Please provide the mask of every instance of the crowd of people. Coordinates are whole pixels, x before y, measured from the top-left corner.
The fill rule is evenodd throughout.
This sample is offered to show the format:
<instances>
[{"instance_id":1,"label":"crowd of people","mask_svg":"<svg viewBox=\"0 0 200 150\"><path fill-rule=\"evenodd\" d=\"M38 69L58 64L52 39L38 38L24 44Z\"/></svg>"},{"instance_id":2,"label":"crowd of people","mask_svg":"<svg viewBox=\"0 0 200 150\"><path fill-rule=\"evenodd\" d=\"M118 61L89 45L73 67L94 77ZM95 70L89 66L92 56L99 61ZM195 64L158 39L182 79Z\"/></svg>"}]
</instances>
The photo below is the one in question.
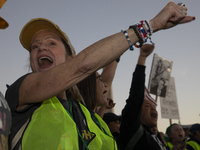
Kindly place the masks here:
<instances>
[{"instance_id":1,"label":"crowd of people","mask_svg":"<svg viewBox=\"0 0 200 150\"><path fill-rule=\"evenodd\" d=\"M184 132L180 125L174 124L168 128L164 138L157 128L157 124L158 114L156 108L157 104L151 96L145 86L145 63L146 59L153 51L155 46L151 39L151 35L160 30L169 29L179 24L190 22L196 18L187 14L187 7L182 3L177 4L170 1L151 21L143 20L131 26L126 30L109 36L100 40L83 50L77 55L75 50L66 34L54 23L44 18L39 18L31 19L22 29L20 35L20 41L22 45L30 54L30 65L32 72L25 74L8 87L5 97L10 108L12 116L12 122L9 136L3 141L1 137L1 145L9 145L1 149L20 150L42 150L46 149L51 150L116 150L164 150L168 149L177 150L189 149L200 147L199 138L200 132L199 123L190 128L191 136L189 141L187 137L183 142ZM111 86L120 57L128 49L132 50L139 47L140 52L136 66L133 75L128 98L120 116L113 113L105 113L106 109L114 108L115 104L112 99L108 97L108 93ZM101 74L97 73L100 68L104 68ZM149 38L152 44L145 44ZM167 136L168 140L165 140Z\"/></svg>"}]
</instances>

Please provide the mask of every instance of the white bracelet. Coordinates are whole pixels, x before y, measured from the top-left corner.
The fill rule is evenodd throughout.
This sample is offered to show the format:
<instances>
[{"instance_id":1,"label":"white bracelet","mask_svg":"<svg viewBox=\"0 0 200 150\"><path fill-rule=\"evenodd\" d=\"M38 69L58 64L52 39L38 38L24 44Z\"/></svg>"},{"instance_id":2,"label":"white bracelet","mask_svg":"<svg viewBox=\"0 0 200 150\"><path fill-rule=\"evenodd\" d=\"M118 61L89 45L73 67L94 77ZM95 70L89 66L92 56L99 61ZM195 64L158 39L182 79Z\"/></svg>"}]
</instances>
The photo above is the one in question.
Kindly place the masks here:
<instances>
[{"instance_id":1,"label":"white bracelet","mask_svg":"<svg viewBox=\"0 0 200 150\"><path fill-rule=\"evenodd\" d=\"M153 34L153 30L151 24L149 20L146 20L148 24L150 31L151 36Z\"/></svg>"}]
</instances>

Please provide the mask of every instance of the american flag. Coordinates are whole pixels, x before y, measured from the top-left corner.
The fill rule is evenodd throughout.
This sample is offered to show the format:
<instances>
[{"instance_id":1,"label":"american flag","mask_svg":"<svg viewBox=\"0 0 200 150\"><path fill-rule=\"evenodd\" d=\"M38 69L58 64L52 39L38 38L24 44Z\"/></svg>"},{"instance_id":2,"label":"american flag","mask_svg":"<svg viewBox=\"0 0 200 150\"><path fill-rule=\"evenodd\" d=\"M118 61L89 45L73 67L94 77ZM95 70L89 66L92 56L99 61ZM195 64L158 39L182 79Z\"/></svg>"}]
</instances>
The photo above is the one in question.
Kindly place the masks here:
<instances>
[{"instance_id":1,"label":"american flag","mask_svg":"<svg viewBox=\"0 0 200 150\"><path fill-rule=\"evenodd\" d=\"M155 100L150 96L149 92L145 86L145 88L144 99L147 100L151 101L156 107L157 105L157 104Z\"/></svg>"}]
</instances>

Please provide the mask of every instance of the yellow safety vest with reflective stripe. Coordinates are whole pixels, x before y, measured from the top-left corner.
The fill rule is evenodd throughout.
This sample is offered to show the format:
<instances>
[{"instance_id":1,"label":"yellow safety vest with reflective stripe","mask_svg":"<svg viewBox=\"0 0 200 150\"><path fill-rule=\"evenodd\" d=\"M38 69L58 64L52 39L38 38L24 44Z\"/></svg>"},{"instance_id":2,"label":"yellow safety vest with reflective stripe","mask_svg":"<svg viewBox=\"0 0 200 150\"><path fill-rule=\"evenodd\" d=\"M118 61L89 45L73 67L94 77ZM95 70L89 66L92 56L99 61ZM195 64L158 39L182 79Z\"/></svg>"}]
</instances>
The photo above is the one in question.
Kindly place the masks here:
<instances>
[{"instance_id":1,"label":"yellow safety vest with reflective stripe","mask_svg":"<svg viewBox=\"0 0 200 150\"><path fill-rule=\"evenodd\" d=\"M31 118L31 120L26 129L23 135L22 140L22 150L79 150L78 139L78 135L75 122L74 122L60 102L56 97L52 98L44 101L43 102L39 109L34 112ZM104 129L110 135L107 135L101 131L99 127L95 124L91 117L90 112L84 106L80 104L80 106L86 118L87 123L90 133L81 132L83 138L90 138L92 139L88 146L89 150L117 150L117 146L115 141L108 127L104 121L97 115L96 116Z\"/></svg>"},{"instance_id":2,"label":"yellow safety vest with reflective stripe","mask_svg":"<svg viewBox=\"0 0 200 150\"><path fill-rule=\"evenodd\" d=\"M195 149L193 150L200 150L200 146L197 142L193 141L189 141L186 143Z\"/></svg>"}]
</instances>

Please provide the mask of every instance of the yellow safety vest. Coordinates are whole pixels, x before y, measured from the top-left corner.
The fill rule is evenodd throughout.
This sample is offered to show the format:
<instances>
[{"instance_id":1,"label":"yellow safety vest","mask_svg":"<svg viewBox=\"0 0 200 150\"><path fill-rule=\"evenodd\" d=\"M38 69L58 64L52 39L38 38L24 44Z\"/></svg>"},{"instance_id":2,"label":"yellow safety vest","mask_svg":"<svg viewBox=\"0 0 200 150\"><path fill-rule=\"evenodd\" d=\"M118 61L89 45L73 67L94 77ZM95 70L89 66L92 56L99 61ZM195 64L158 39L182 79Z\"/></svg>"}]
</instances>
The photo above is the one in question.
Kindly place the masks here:
<instances>
[{"instance_id":1,"label":"yellow safety vest","mask_svg":"<svg viewBox=\"0 0 200 150\"><path fill-rule=\"evenodd\" d=\"M172 149L174 146L169 142L167 142L165 146L170 148L170 150L172 150ZM187 150L186 148L185 150Z\"/></svg>"},{"instance_id":2,"label":"yellow safety vest","mask_svg":"<svg viewBox=\"0 0 200 150\"><path fill-rule=\"evenodd\" d=\"M170 142L167 142L165 146L170 148L170 150L174 147L173 146Z\"/></svg>"},{"instance_id":3,"label":"yellow safety vest","mask_svg":"<svg viewBox=\"0 0 200 150\"><path fill-rule=\"evenodd\" d=\"M31 120L26 129L23 135L22 140L22 150L79 150L78 139L78 135L75 122L74 122L60 102L56 97L52 98L44 101L43 102L39 109L34 112L31 118ZM88 146L89 150L117 150L116 142L113 137L108 127L104 121L97 115L95 115L101 124L104 129L109 135L107 135L101 131L99 127L95 124L91 117L90 112L81 104L79 104L85 116L88 127L90 133L81 132L83 138L90 138L92 139Z\"/></svg>"},{"instance_id":4,"label":"yellow safety vest","mask_svg":"<svg viewBox=\"0 0 200 150\"><path fill-rule=\"evenodd\" d=\"M200 150L200 145L194 141L189 141L186 143L194 148L194 150Z\"/></svg>"}]
</instances>

